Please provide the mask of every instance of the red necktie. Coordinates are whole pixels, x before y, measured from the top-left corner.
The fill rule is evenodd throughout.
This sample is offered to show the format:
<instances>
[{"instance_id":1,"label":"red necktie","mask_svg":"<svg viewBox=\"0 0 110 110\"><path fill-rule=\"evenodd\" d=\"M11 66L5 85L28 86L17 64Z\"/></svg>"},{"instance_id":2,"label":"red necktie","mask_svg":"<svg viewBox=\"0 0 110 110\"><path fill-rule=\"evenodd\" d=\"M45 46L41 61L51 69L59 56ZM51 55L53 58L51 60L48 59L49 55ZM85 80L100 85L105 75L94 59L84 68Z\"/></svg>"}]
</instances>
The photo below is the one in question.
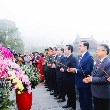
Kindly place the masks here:
<instances>
[{"instance_id":1,"label":"red necktie","mask_svg":"<svg viewBox=\"0 0 110 110\"><path fill-rule=\"evenodd\" d=\"M82 54L79 58L79 64L82 59Z\"/></svg>"}]
</instances>

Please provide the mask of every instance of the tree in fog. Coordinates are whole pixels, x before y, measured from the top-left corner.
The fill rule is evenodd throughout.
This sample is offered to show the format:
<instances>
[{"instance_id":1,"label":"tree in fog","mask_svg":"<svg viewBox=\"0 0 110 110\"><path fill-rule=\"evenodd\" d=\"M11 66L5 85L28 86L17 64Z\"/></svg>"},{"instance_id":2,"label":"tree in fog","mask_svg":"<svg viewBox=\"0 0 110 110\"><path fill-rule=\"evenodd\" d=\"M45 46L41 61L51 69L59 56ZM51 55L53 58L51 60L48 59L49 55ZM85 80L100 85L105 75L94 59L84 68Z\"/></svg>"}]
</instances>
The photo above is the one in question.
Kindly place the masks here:
<instances>
[{"instance_id":1,"label":"tree in fog","mask_svg":"<svg viewBox=\"0 0 110 110\"><path fill-rule=\"evenodd\" d=\"M16 26L15 22L11 21L12 20L1 19L0 22L0 43L9 48L12 50L15 50L17 52L23 52L24 50L24 45L22 39L20 37L20 32L19 32L17 27Z\"/></svg>"}]
</instances>

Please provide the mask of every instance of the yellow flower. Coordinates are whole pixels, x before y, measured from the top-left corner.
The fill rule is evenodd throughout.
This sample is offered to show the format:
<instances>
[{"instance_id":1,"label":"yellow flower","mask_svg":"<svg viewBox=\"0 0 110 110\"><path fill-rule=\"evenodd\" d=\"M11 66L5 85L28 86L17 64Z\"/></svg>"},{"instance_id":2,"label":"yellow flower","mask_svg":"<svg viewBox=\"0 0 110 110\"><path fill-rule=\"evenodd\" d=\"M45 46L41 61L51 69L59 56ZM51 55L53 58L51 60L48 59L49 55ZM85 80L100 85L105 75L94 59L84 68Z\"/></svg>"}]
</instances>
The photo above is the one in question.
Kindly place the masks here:
<instances>
[{"instance_id":1,"label":"yellow flower","mask_svg":"<svg viewBox=\"0 0 110 110\"><path fill-rule=\"evenodd\" d=\"M20 90L19 92L18 90L17 94L21 94Z\"/></svg>"},{"instance_id":2,"label":"yellow flower","mask_svg":"<svg viewBox=\"0 0 110 110\"><path fill-rule=\"evenodd\" d=\"M12 83L18 83L20 81L19 78L16 77L14 78Z\"/></svg>"},{"instance_id":3,"label":"yellow flower","mask_svg":"<svg viewBox=\"0 0 110 110\"><path fill-rule=\"evenodd\" d=\"M15 86L15 88L20 90L21 92L24 88L22 84L23 83L17 83Z\"/></svg>"},{"instance_id":4,"label":"yellow flower","mask_svg":"<svg viewBox=\"0 0 110 110\"><path fill-rule=\"evenodd\" d=\"M8 74L11 75L15 74L15 71L8 71Z\"/></svg>"},{"instance_id":5,"label":"yellow flower","mask_svg":"<svg viewBox=\"0 0 110 110\"><path fill-rule=\"evenodd\" d=\"M15 78L14 78L12 83L16 84L15 85L15 89L19 89L21 92L24 88L23 85L21 79L20 81L17 77Z\"/></svg>"},{"instance_id":6,"label":"yellow flower","mask_svg":"<svg viewBox=\"0 0 110 110\"><path fill-rule=\"evenodd\" d=\"M15 85L15 89L20 89L22 91L24 88L22 82L22 81L17 78L15 78L14 80L13 78L13 83L17 84Z\"/></svg>"},{"instance_id":7,"label":"yellow flower","mask_svg":"<svg viewBox=\"0 0 110 110\"><path fill-rule=\"evenodd\" d=\"M10 79L14 79L16 76L15 75L15 71L8 71L8 73L10 77Z\"/></svg>"}]
</instances>

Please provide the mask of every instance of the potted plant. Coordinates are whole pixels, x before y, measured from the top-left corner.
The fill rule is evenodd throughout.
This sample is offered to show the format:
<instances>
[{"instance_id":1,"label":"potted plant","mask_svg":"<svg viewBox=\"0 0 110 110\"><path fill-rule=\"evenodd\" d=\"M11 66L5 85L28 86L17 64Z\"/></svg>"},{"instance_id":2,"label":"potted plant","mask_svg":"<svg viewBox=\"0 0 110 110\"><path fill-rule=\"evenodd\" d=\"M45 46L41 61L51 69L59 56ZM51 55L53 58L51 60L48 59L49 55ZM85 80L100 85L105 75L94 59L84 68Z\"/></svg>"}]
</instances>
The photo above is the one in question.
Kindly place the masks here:
<instances>
[{"instance_id":1,"label":"potted plant","mask_svg":"<svg viewBox=\"0 0 110 110\"><path fill-rule=\"evenodd\" d=\"M27 91L25 83L24 82L24 87L25 87L23 92L20 94L16 93L16 102L19 109L20 110L30 110L30 105L32 105L32 92L29 94ZM28 77L30 82L31 88L34 89L35 89L35 88L39 82L39 76L38 71L35 69L36 68L31 65L29 66L25 65L21 65L21 68L25 73ZM23 106L25 107L22 107Z\"/></svg>"},{"instance_id":2,"label":"potted plant","mask_svg":"<svg viewBox=\"0 0 110 110\"><path fill-rule=\"evenodd\" d=\"M24 73L28 76L31 83L31 88L34 89L36 89L34 88L38 85L40 78L39 71L32 65L21 65L21 69L26 72Z\"/></svg>"},{"instance_id":3,"label":"potted plant","mask_svg":"<svg viewBox=\"0 0 110 110\"><path fill-rule=\"evenodd\" d=\"M19 65L15 63L14 57L10 50L0 45L0 80L1 78L3 83L5 80L6 84L8 81L11 86L12 84L12 86L16 91L16 101L18 108L18 110L29 110L31 109L32 101L32 85L35 89L35 86L33 86L33 78L36 82L36 86L38 82L37 78L38 78L37 74L34 73L35 74L29 74L34 72L32 71L34 70L30 68L24 69L24 72ZM23 95L25 97L30 96L30 98L28 98L28 102L26 98L26 103L24 103ZM5 100L8 96L6 97L2 97L1 99L3 102L4 103L6 103L6 101L4 102L4 98ZM8 91L5 85L4 86L4 90ZM22 100L24 104L21 104L21 102ZM9 107L9 104L7 104L7 107ZM3 91L3 87L2 90L0 90L1 91ZM21 97L22 99L19 98ZM10 102L11 103L14 101ZM0 106L2 106L1 104ZM27 95L24 95L25 94ZM27 103L29 104L26 104ZM28 105L30 106L27 106ZM26 108L27 107L29 108Z\"/></svg>"}]
</instances>

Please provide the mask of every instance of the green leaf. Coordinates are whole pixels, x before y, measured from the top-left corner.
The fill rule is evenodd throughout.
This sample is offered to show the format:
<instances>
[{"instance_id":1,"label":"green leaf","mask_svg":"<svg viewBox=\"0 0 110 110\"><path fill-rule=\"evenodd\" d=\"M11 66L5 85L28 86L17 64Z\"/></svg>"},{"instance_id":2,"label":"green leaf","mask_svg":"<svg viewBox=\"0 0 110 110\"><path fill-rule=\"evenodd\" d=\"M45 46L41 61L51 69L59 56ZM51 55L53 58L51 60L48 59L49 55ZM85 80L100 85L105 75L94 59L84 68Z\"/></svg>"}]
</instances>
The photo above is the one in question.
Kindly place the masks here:
<instances>
[{"instance_id":1,"label":"green leaf","mask_svg":"<svg viewBox=\"0 0 110 110\"><path fill-rule=\"evenodd\" d=\"M0 108L0 110L13 110L11 108L7 107L2 107L4 108Z\"/></svg>"},{"instance_id":2,"label":"green leaf","mask_svg":"<svg viewBox=\"0 0 110 110\"><path fill-rule=\"evenodd\" d=\"M4 105L0 104L0 108Z\"/></svg>"},{"instance_id":3,"label":"green leaf","mask_svg":"<svg viewBox=\"0 0 110 110\"><path fill-rule=\"evenodd\" d=\"M13 101L10 101L5 105L9 106L13 105L15 101L16 100L11 100Z\"/></svg>"}]
</instances>

